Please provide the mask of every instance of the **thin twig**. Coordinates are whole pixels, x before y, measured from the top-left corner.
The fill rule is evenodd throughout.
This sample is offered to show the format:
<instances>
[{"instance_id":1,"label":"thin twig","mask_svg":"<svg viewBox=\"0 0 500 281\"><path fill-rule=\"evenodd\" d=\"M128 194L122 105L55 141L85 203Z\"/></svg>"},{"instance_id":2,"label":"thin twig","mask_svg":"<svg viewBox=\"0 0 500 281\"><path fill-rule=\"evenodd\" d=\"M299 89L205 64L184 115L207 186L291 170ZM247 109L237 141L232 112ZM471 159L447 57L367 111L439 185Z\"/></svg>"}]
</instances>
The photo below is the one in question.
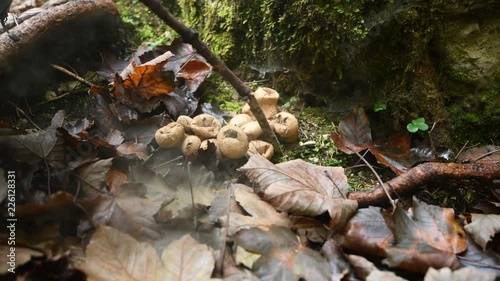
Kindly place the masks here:
<instances>
[{"instance_id":1,"label":"thin twig","mask_svg":"<svg viewBox=\"0 0 500 281\"><path fill-rule=\"evenodd\" d=\"M232 184L233 183L229 182L228 187L228 198L227 196L228 201L227 208L226 223L226 227L223 235L221 241L221 254L217 267L220 271L221 276L223 276L223 267L224 263L223 263L225 256L228 233L230 218L230 209L232 198Z\"/></svg>"},{"instance_id":2,"label":"thin twig","mask_svg":"<svg viewBox=\"0 0 500 281\"><path fill-rule=\"evenodd\" d=\"M13 103L9 101L7 101L7 103L13 106L16 110L17 111L23 114L28 121L37 129L41 131L43 130L33 122L30 118L23 110Z\"/></svg>"},{"instance_id":3,"label":"thin twig","mask_svg":"<svg viewBox=\"0 0 500 281\"><path fill-rule=\"evenodd\" d=\"M189 28L172 15L167 8L162 5L158 0L139 0L145 5L162 20L182 37L183 42L191 44L193 47L201 55L211 64L214 70L222 76L225 80L231 84L241 97L247 98L251 110L263 131L263 138L274 146L276 154L282 154L281 146L266 117L262 109L254 95L252 90L250 89L213 53L205 43L201 41L197 32Z\"/></svg>"},{"instance_id":4,"label":"thin twig","mask_svg":"<svg viewBox=\"0 0 500 281\"><path fill-rule=\"evenodd\" d=\"M455 161L457 160L459 156L463 151L466 147L469 142L468 139L459 151L455 157L454 160Z\"/></svg>"},{"instance_id":5,"label":"thin twig","mask_svg":"<svg viewBox=\"0 0 500 281\"><path fill-rule=\"evenodd\" d=\"M52 64L50 65L55 69L64 73L70 76L89 87L96 87L96 85L86 80L80 76L58 65Z\"/></svg>"},{"instance_id":6,"label":"thin twig","mask_svg":"<svg viewBox=\"0 0 500 281\"><path fill-rule=\"evenodd\" d=\"M489 152L485 153L482 155L471 161L473 163L474 163L483 158L492 154L497 153L495 152L500 152L500 149L497 149L493 150Z\"/></svg>"},{"instance_id":7,"label":"thin twig","mask_svg":"<svg viewBox=\"0 0 500 281\"><path fill-rule=\"evenodd\" d=\"M383 190L390 202L394 211L396 208L396 207L395 203L387 189L384 182L382 180L371 164L358 152L352 149L351 150L367 165L376 177Z\"/></svg>"},{"instance_id":8,"label":"thin twig","mask_svg":"<svg viewBox=\"0 0 500 281\"><path fill-rule=\"evenodd\" d=\"M196 230L197 228L198 230L197 223L197 217L195 212L195 208L194 193L191 178L192 178L190 166L191 166L191 162L189 161L188 160L187 166L188 178L191 195L191 199L193 216L193 224Z\"/></svg>"}]
</instances>

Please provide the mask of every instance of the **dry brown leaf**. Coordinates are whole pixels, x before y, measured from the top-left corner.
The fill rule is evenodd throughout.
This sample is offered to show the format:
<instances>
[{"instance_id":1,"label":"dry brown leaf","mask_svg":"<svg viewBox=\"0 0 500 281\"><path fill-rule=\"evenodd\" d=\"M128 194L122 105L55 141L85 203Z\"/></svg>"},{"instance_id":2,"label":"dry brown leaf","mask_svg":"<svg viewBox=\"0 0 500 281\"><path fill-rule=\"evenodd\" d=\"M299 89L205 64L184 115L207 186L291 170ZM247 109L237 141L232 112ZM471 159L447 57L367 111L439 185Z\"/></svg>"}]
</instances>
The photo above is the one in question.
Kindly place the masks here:
<instances>
[{"instance_id":1,"label":"dry brown leaf","mask_svg":"<svg viewBox=\"0 0 500 281\"><path fill-rule=\"evenodd\" d=\"M403 208L398 206L394 213L394 235L396 244L386 249L387 257L386 261L389 266L401 268L412 271L421 273L425 273L429 267L439 268L448 267L455 269L459 266L455 254L463 252L467 249L467 242L465 238L465 234L456 221L453 209L429 205L413 198L413 208L407 213Z\"/></svg>"},{"instance_id":2,"label":"dry brown leaf","mask_svg":"<svg viewBox=\"0 0 500 281\"><path fill-rule=\"evenodd\" d=\"M168 202L172 200L175 195L159 195L151 199L132 196L117 197L102 195L95 199L95 205L90 212L92 223L97 226L103 224L111 226L121 231L130 235L140 241L151 241L160 238L160 229L153 216L157 213L164 202Z\"/></svg>"},{"instance_id":3,"label":"dry brown leaf","mask_svg":"<svg viewBox=\"0 0 500 281\"><path fill-rule=\"evenodd\" d=\"M475 242L481 246L484 250L487 244L496 234L500 232L500 215L495 215L491 214L487 215L479 214L472 214L471 222L464 227L467 232L473 237Z\"/></svg>"},{"instance_id":4,"label":"dry brown leaf","mask_svg":"<svg viewBox=\"0 0 500 281\"><path fill-rule=\"evenodd\" d=\"M76 267L87 274L88 280L99 281L161 281L165 280L166 271L161 264L159 257L154 248L151 244L138 242L130 236L110 227L102 225L98 227L86 249L86 255L84 259L76 261Z\"/></svg>"},{"instance_id":5,"label":"dry brown leaf","mask_svg":"<svg viewBox=\"0 0 500 281\"><path fill-rule=\"evenodd\" d=\"M377 207L370 207L368 208L359 209L355 215L351 218L343 230L343 238L341 242L342 246L350 251L366 255L370 255L384 257L386 248L393 243L394 238L390 228L387 224L387 220L391 219L384 216L383 211Z\"/></svg>"},{"instance_id":6,"label":"dry brown leaf","mask_svg":"<svg viewBox=\"0 0 500 281\"><path fill-rule=\"evenodd\" d=\"M359 107L354 109L345 116L343 118L339 124L339 133L333 133L332 137L337 147L346 154L352 154L356 152L359 152L372 146L372 139L370 123L367 116L362 107Z\"/></svg>"},{"instance_id":7,"label":"dry brown leaf","mask_svg":"<svg viewBox=\"0 0 500 281\"><path fill-rule=\"evenodd\" d=\"M261 200L256 194L254 194L250 188L241 184L233 184L234 196L236 201L242 206L245 211L252 216L247 216L237 213L230 213L228 234L232 235L241 229L253 227L268 227L272 225L289 226L291 225L291 221L287 217L285 213L281 214L277 212L274 208L266 202ZM221 216L219 222L226 227L227 216Z\"/></svg>"},{"instance_id":8,"label":"dry brown leaf","mask_svg":"<svg viewBox=\"0 0 500 281\"><path fill-rule=\"evenodd\" d=\"M324 167L318 166L299 160L294 160L276 165L272 164L269 160L259 155L252 155L246 165L239 169L245 171L247 176L254 182L260 185L263 193L263 199L279 210L288 212L295 215L300 215L315 216L328 212L331 218L330 227L337 228L342 227L357 209L357 202L353 200L343 199L339 199L340 193L345 194L348 188L347 179L343 172L343 168L337 167Z\"/></svg>"},{"instance_id":9,"label":"dry brown leaf","mask_svg":"<svg viewBox=\"0 0 500 281\"><path fill-rule=\"evenodd\" d=\"M195 240L189 235L186 235L181 238L171 243L162 253L162 262L166 272L166 274L162 280L176 280L180 281L205 280L209 280L215 265L215 260L211 249L206 245L200 243Z\"/></svg>"},{"instance_id":10,"label":"dry brown leaf","mask_svg":"<svg viewBox=\"0 0 500 281\"><path fill-rule=\"evenodd\" d=\"M435 268L430 268L427 272L425 276L424 281L440 281L444 280L455 281L467 281L471 280L492 281L496 280L496 274L493 272L487 272L479 270L473 267L465 267L456 270L452 272L450 268L443 268L439 270L433 269Z\"/></svg>"},{"instance_id":11,"label":"dry brown leaf","mask_svg":"<svg viewBox=\"0 0 500 281\"><path fill-rule=\"evenodd\" d=\"M148 99L154 96L162 95L166 95L173 91L176 87L171 82L166 80L162 71L163 66L167 63L169 58L173 56L172 52L167 52L146 63L137 66L135 61L132 61L131 63L120 75L123 80L123 87L132 90L131 94Z\"/></svg>"}]
</instances>

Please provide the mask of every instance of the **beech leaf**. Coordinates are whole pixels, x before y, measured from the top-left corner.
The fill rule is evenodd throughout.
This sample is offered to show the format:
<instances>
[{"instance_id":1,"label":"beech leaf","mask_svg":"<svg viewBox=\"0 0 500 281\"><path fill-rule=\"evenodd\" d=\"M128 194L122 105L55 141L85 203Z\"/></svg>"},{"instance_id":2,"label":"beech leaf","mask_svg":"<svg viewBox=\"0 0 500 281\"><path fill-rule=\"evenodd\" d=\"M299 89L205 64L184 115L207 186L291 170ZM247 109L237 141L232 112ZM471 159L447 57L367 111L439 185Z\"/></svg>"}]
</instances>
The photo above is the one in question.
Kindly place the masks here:
<instances>
[{"instance_id":1,"label":"beech leaf","mask_svg":"<svg viewBox=\"0 0 500 281\"><path fill-rule=\"evenodd\" d=\"M484 250L487 244L500 230L500 215L495 215L491 214L487 215L481 214L472 214L471 222L464 227L467 232L473 237L474 241L480 245Z\"/></svg>"},{"instance_id":2,"label":"beech leaf","mask_svg":"<svg viewBox=\"0 0 500 281\"><path fill-rule=\"evenodd\" d=\"M211 249L206 245L200 243L195 240L189 235L186 235L181 238L171 243L162 253L162 262L166 270L166 274L162 280L176 280L180 281L203 280L209 280L215 265L215 260Z\"/></svg>"},{"instance_id":3,"label":"beech leaf","mask_svg":"<svg viewBox=\"0 0 500 281\"><path fill-rule=\"evenodd\" d=\"M353 200L343 199L339 199L341 193L346 193L349 187L346 176L344 175L343 168L337 167L324 167L318 166L299 160L294 160L277 165L272 164L269 160L259 155L252 155L246 165L239 169L245 171L247 176L254 182L260 185L263 193L263 199L279 210L288 212L295 215L299 215L316 216L328 211L331 218L330 227L339 228L344 225L357 209L357 202Z\"/></svg>"},{"instance_id":4,"label":"beech leaf","mask_svg":"<svg viewBox=\"0 0 500 281\"><path fill-rule=\"evenodd\" d=\"M145 280L152 281L160 281L165 280L166 271L163 267L156 251L151 244L137 241L130 236L110 227L101 225L97 229L89 243L86 249L86 257L82 260L76 260L76 267L87 274L88 280L103 281L141 281Z\"/></svg>"}]
</instances>

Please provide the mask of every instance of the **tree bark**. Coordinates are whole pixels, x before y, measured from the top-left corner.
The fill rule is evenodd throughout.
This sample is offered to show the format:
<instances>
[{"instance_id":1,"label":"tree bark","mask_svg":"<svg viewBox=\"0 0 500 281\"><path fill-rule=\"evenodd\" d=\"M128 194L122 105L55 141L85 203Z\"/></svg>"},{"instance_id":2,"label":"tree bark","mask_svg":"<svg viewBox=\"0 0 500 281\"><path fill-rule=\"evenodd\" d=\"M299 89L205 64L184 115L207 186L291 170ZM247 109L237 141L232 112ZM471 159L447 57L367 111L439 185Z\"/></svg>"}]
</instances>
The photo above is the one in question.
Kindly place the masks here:
<instances>
[{"instance_id":1,"label":"tree bark","mask_svg":"<svg viewBox=\"0 0 500 281\"><path fill-rule=\"evenodd\" d=\"M417 188L433 181L446 179L459 180L479 179L484 180L496 180L500 179L500 163L492 164L483 164L437 163L424 163L409 170L405 173L386 182L391 196L395 196L411 192L417 192ZM370 191L359 191L348 193L348 199L356 200L360 206L366 206L379 204L387 201L387 198L382 188L377 185L373 187Z\"/></svg>"},{"instance_id":2,"label":"tree bark","mask_svg":"<svg viewBox=\"0 0 500 281\"><path fill-rule=\"evenodd\" d=\"M18 37L20 41L13 41L5 32L0 35L0 100L15 96L32 96L41 95L46 87L52 82L56 74L50 64L64 64L83 55L89 57L91 52L96 49L96 46L113 43L117 33L117 26L119 22L118 11L113 0L76 0L41 12L9 30Z\"/></svg>"}]
</instances>

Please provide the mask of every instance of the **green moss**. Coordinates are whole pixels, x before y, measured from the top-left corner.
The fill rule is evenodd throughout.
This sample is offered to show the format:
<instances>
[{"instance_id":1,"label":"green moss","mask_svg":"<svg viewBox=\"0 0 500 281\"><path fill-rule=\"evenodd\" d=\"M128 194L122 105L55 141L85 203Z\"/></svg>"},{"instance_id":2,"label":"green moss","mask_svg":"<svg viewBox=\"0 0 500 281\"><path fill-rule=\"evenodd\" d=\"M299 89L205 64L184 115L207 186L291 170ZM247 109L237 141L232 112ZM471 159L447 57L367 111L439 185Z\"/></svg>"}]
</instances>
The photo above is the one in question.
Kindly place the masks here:
<instances>
[{"instance_id":1,"label":"green moss","mask_svg":"<svg viewBox=\"0 0 500 281\"><path fill-rule=\"evenodd\" d=\"M126 33L126 37L133 46L138 46L144 42L148 42L155 45L160 45L172 39L175 35L168 26L150 11L147 7L137 0L117 0L116 3L121 17L127 28Z\"/></svg>"},{"instance_id":2,"label":"green moss","mask_svg":"<svg viewBox=\"0 0 500 281\"><path fill-rule=\"evenodd\" d=\"M461 96L454 96L453 99L458 100L449 110L450 119L452 134L455 138L455 144L458 148L466 142L477 144L491 144L491 141L500 139L500 127L497 125L500 124L500 91L497 87L487 90L479 91L473 94L467 93Z\"/></svg>"}]
</instances>

